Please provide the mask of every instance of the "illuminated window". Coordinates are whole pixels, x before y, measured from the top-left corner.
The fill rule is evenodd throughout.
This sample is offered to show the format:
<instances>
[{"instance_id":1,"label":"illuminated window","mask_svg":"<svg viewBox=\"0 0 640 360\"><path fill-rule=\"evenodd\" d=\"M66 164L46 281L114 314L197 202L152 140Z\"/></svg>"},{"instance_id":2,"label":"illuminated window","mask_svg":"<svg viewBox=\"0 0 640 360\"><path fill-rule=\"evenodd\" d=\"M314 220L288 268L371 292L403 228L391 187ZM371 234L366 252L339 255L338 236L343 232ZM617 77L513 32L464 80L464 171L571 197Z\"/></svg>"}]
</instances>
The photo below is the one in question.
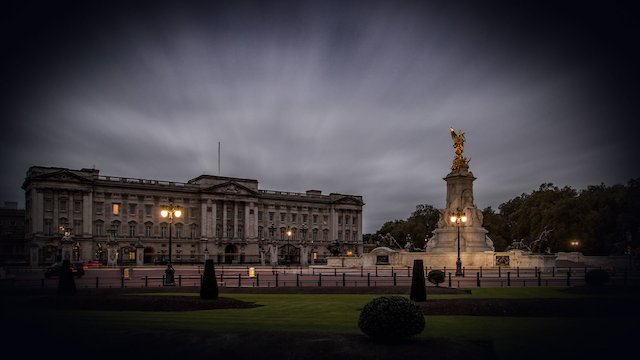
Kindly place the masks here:
<instances>
[{"instance_id":1,"label":"illuminated window","mask_svg":"<svg viewBox=\"0 0 640 360\"><path fill-rule=\"evenodd\" d=\"M120 204L118 203L113 203L112 206L112 214L115 215L120 215Z\"/></svg>"},{"instance_id":2,"label":"illuminated window","mask_svg":"<svg viewBox=\"0 0 640 360\"><path fill-rule=\"evenodd\" d=\"M128 255L128 259L131 260L135 260L136 258L136 254L134 250L130 249Z\"/></svg>"}]
</instances>

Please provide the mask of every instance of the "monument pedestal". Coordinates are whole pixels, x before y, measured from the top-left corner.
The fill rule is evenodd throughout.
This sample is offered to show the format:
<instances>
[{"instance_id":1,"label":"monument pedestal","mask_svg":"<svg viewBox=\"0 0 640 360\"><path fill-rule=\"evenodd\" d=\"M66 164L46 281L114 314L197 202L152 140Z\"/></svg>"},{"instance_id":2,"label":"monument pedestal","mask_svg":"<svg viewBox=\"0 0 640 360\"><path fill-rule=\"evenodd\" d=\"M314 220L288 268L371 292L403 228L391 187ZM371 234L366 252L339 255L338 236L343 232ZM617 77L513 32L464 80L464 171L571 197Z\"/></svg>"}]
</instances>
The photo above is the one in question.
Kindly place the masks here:
<instances>
[{"instance_id":1,"label":"monument pedestal","mask_svg":"<svg viewBox=\"0 0 640 360\"><path fill-rule=\"evenodd\" d=\"M441 211L438 227L428 241L425 249L426 253L434 253L457 252L458 230L459 225L460 252L475 252L494 251L493 241L487 236L488 231L482 227L483 218L482 213L474 204L473 195L473 182L476 178L471 173L467 164L463 164L457 169L448 174L444 179L447 184L446 208ZM449 221L450 217L457 214L462 214L466 217L466 221L456 224Z\"/></svg>"}]
</instances>

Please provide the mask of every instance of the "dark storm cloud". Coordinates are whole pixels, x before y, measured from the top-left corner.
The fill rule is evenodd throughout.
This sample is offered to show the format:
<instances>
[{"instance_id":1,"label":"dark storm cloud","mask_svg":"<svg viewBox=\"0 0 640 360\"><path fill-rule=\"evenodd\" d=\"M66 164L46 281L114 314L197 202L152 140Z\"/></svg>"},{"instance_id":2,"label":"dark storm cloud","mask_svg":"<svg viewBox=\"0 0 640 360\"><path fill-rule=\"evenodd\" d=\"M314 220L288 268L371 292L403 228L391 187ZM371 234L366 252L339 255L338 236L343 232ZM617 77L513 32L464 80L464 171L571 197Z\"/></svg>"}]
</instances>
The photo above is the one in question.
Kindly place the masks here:
<instances>
[{"instance_id":1,"label":"dark storm cloud","mask_svg":"<svg viewBox=\"0 0 640 360\"><path fill-rule=\"evenodd\" d=\"M105 175L184 181L204 173L217 174L218 141L222 142L222 175L259 179L261 188L302 192L308 189L364 195L365 203L364 232L373 232L385 221L407 217L418 203L444 206L444 181L453 157L448 126L467 132L466 153L475 176L475 200L479 207L494 206L548 182L582 188L591 184L624 182L639 175L632 164L638 152L633 145L637 85L637 51L629 41L635 39L633 17L625 4L608 5L570 2L542 6L536 3L484 2L296 2L232 1L202 5L157 3L128 5L69 3L16 5L2 31L10 54L4 60L3 152L10 155L2 175L2 199L21 200L20 183L30 165L98 168Z\"/></svg>"}]
</instances>

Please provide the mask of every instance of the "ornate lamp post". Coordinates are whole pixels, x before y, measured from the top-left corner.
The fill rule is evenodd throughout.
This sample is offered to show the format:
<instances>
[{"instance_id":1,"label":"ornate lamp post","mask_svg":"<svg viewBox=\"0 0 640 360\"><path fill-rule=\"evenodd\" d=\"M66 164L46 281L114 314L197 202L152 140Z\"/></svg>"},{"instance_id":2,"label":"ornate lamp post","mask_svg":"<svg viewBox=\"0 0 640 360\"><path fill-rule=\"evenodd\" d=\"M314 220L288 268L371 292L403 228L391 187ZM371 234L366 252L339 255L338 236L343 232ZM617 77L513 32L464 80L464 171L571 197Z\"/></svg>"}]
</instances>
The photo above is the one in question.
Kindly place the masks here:
<instances>
[{"instance_id":1,"label":"ornate lamp post","mask_svg":"<svg viewBox=\"0 0 640 360\"><path fill-rule=\"evenodd\" d=\"M578 240L572 240L570 243L570 244L574 250L575 251L578 247L580 243Z\"/></svg>"},{"instance_id":2,"label":"ornate lamp post","mask_svg":"<svg viewBox=\"0 0 640 360\"><path fill-rule=\"evenodd\" d=\"M169 259L165 273L165 286L175 286L174 274L174 270L172 266L172 224L174 216L177 218L181 217L181 211L179 207L174 207L172 203L168 207L164 208L161 212L161 216L164 218L168 218L169 222Z\"/></svg>"},{"instance_id":3,"label":"ornate lamp post","mask_svg":"<svg viewBox=\"0 0 640 360\"><path fill-rule=\"evenodd\" d=\"M462 268L462 264L460 254L460 224L466 222L467 218L465 214L458 209L457 208L457 212L450 217L450 221L456 225L457 229L457 254L456 269L455 276L463 276Z\"/></svg>"},{"instance_id":4,"label":"ornate lamp post","mask_svg":"<svg viewBox=\"0 0 640 360\"><path fill-rule=\"evenodd\" d=\"M287 237L287 251L286 255L287 259L286 260L288 264L291 264L292 263L293 253L290 244L292 233L292 231L290 227L287 227L286 233Z\"/></svg>"}]
</instances>

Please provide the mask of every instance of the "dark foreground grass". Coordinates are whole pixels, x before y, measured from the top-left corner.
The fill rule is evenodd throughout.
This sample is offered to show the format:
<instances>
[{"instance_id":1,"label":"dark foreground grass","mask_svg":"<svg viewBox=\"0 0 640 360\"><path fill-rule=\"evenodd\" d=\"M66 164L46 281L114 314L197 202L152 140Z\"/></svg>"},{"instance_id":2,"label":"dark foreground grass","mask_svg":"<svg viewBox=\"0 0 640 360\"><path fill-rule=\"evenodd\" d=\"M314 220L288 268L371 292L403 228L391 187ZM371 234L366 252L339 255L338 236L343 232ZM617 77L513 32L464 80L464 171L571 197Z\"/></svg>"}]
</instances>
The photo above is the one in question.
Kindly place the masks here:
<instances>
[{"instance_id":1,"label":"dark foreground grass","mask_svg":"<svg viewBox=\"0 0 640 360\"><path fill-rule=\"evenodd\" d=\"M376 344L360 333L357 324L360 309L378 294L261 294L234 293L221 296L262 306L248 308L171 312L161 311L59 310L43 308L11 307L3 306L5 324L13 331L3 340L33 356L48 356L63 348L99 357L138 358L177 356L241 359L408 359L412 358L445 359L585 359L623 355L636 332L638 311L627 313L611 313L595 316L485 316L427 315L425 331L417 339L401 344ZM639 299L636 293L588 293L545 288L541 289L476 289L465 295L430 295L428 299L537 299L598 300L593 307L608 307L613 300L624 298ZM195 296L198 294L166 294L162 296ZM129 295L143 297L156 295Z\"/></svg>"}]
</instances>

